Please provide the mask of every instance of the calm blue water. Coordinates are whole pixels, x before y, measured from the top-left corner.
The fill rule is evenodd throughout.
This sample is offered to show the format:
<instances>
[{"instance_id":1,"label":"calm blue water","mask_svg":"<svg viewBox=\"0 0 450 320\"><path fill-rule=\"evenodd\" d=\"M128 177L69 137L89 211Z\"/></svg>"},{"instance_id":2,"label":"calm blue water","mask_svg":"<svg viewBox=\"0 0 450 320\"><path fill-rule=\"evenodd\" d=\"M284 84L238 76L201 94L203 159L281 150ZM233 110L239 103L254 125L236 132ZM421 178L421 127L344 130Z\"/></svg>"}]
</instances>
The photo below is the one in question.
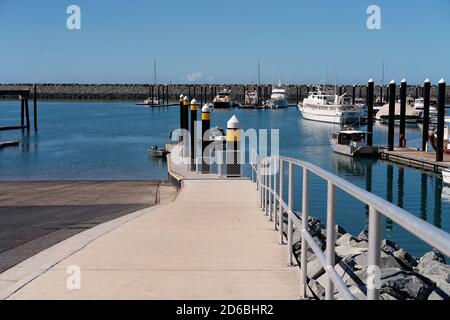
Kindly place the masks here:
<instances>
[{"instance_id":1,"label":"calm blue water","mask_svg":"<svg viewBox=\"0 0 450 320\"><path fill-rule=\"evenodd\" d=\"M0 141L11 140L21 140L21 147L0 150L0 180L64 180L87 179L91 180L106 179L167 179L166 162L148 157L147 150L149 145L162 145L168 141L169 130L179 126L178 107L158 108L152 109L133 105L129 102L107 103L84 103L40 102L39 107L39 131L28 134L17 131L0 132ZM302 120L296 107L282 110L239 110L215 111L212 116L212 126L226 127L226 121L235 113L244 128L280 128L280 154L312 162L404 208L425 220L445 230L450 232L450 188L444 187L441 178L433 174L376 160L360 160L334 154L329 147L329 138L334 129L333 125ZM356 236L367 224L366 207L339 191L337 195L338 222ZM414 254L419 255L430 248L390 221L384 220L384 237L390 237ZM312 176L310 214L325 222L326 210L326 183ZM17 102L0 102L0 126L17 125L19 121L19 107ZM421 127L411 127L406 129L408 146L420 146ZM375 143L387 144L387 126L376 124L374 139ZM300 209L301 173L296 171L295 207Z\"/></svg>"}]
</instances>

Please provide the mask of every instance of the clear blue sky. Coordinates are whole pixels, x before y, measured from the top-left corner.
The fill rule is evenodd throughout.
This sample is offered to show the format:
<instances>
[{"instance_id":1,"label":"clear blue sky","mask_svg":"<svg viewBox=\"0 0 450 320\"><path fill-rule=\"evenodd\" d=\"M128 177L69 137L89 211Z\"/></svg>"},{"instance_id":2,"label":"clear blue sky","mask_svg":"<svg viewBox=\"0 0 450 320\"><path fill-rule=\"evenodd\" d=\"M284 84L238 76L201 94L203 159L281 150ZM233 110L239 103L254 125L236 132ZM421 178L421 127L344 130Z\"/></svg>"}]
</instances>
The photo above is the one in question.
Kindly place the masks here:
<instances>
[{"instance_id":1,"label":"clear blue sky","mask_svg":"<svg viewBox=\"0 0 450 320\"><path fill-rule=\"evenodd\" d=\"M153 59L158 61L158 81L178 83L194 78L196 82L257 82L257 58L261 60L263 82L270 83L281 80L287 83L321 82L325 80L327 67L329 83L333 83L336 69L338 82L366 82L371 76L378 82L381 77L381 61L385 60L385 80L399 80L404 77L411 83L421 82L428 76L434 83L443 77L450 81L450 1L446 0L281 0L277 1L237 0L220 1L212 0L135 0L131 1L95 0L0 0L0 83L23 82L147 83L153 81ZM66 28L66 9L71 3L81 6L81 30L71 31ZM368 30L366 26L367 15L366 10L371 3L381 6L382 30Z\"/></svg>"}]
</instances>

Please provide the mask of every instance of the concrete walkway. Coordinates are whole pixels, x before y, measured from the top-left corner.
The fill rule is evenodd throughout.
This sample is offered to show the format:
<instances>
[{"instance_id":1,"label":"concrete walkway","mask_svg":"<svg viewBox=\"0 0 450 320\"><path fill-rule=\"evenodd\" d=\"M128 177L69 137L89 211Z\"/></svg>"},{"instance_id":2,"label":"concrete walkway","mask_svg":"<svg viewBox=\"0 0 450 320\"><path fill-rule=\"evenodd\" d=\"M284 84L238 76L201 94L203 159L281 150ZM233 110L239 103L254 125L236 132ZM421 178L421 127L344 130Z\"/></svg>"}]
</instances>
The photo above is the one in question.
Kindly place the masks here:
<instances>
[{"instance_id":1,"label":"concrete walkway","mask_svg":"<svg viewBox=\"0 0 450 320\"><path fill-rule=\"evenodd\" d=\"M257 194L254 184L246 180L185 180L184 186L176 200L153 210L141 214L94 240L12 294L9 299L297 299L299 295L298 267L287 267L286 246L278 244L277 233L272 230L273 226L257 207ZM81 270L81 290L69 290L66 283L69 276L66 269L70 266L79 266Z\"/></svg>"}]
</instances>

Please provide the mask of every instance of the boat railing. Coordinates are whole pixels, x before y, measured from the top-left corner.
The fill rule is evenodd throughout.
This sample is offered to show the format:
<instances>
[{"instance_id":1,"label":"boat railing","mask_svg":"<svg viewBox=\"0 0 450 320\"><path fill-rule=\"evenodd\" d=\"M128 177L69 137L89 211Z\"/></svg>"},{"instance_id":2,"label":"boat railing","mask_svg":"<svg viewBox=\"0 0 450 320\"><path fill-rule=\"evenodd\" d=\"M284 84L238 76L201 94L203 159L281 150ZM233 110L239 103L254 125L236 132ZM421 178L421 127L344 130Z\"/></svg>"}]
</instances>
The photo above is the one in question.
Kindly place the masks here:
<instances>
[{"instance_id":1,"label":"boat railing","mask_svg":"<svg viewBox=\"0 0 450 320\"><path fill-rule=\"evenodd\" d=\"M369 207L369 213L368 267L366 283L368 300L378 300L380 295L380 282L381 236L382 216L388 218L415 236L442 253L450 257L450 234L434 226L399 207L313 164L303 161L291 158L279 156L273 156L262 159L253 151L250 158L252 173L252 181L256 183L256 189L259 193L259 206L274 223L274 227L279 231L281 243L286 237L287 243L288 264L293 266L293 226L301 231L300 284L302 297L307 297L307 247L311 248L325 271L326 276L325 299L329 300L334 299L334 287L346 299L352 300L356 299L347 286L335 268L336 216L336 189L340 189ZM326 252L322 251L309 232L308 219L310 215L309 208L310 196L309 181L311 173L327 182ZM294 166L301 168L303 173L302 186L302 205L301 212L295 212L293 206ZM285 236L283 230L283 214L287 214L287 231ZM288 166L287 183L287 190L285 190L285 170ZM286 191L288 196L286 201L284 195Z\"/></svg>"}]
</instances>

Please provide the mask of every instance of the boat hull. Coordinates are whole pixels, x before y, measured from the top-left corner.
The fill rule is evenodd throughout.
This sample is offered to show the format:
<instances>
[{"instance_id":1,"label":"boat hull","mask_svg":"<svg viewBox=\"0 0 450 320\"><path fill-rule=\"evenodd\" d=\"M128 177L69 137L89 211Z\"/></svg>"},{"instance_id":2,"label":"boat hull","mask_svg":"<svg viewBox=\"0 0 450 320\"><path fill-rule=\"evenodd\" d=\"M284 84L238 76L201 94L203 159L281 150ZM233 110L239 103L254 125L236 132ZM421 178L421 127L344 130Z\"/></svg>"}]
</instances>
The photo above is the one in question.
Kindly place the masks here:
<instances>
[{"instance_id":1,"label":"boat hull","mask_svg":"<svg viewBox=\"0 0 450 320\"><path fill-rule=\"evenodd\" d=\"M379 153L379 148L376 146L365 146L356 148L350 147L352 146L338 144L331 141L332 150L336 153L352 157L377 157Z\"/></svg>"},{"instance_id":2,"label":"boat hull","mask_svg":"<svg viewBox=\"0 0 450 320\"><path fill-rule=\"evenodd\" d=\"M220 109L231 108L235 105L232 102L228 101L224 102L220 101L215 101L217 102L213 102L213 105L215 109Z\"/></svg>"},{"instance_id":3,"label":"boat hull","mask_svg":"<svg viewBox=\"0 0 450 320\"><path fill-rule=\"evenodd\" d=\"M341 111L330 113L332 112L324 112L320 113L312 112L300 106L298 108L302 115L303 119L314 121L330 123L339 124L351 124L357 122L361 120L361 113L357 111L345 111L341 112Z\"/></svg>"},{"instance_id":4,"label":"boat hull","mask_svg":"<svg viewBox=\"0 0 450 320\"><path fill-rule=\"evenodd\" d=\"M442 173L444 184L450 185L450 171L443 170Z\"/></svg>"}]
</instances>

